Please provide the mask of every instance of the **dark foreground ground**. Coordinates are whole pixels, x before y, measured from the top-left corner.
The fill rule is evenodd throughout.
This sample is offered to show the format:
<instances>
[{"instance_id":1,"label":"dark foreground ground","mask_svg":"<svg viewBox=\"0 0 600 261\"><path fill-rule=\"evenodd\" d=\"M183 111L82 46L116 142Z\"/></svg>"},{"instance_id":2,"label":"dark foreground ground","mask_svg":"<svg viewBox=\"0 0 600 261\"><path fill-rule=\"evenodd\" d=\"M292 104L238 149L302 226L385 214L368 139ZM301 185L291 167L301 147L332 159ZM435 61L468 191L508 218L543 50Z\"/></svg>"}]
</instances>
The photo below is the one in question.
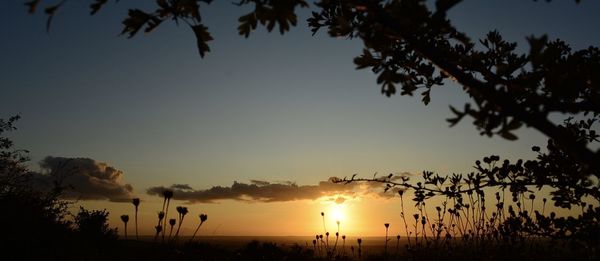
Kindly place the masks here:
<instances>
[{"instance_id":1,"label":"dark foreground ground","mask_svg":"<svg viewBox=\"0 0 600 261\"><path fill-rule=\"evenodd\" d=\"M441 260L445 261L454 260L544 260L597 260L596 249L587 246L586 242L578 242L554 241L530 239L522 242L457 242L447 245L432 242L428 245L415 246L413 241L410 248L404 239L397 241L395 237L388 242L387 252L384 237L363 238L360 251L355 237L348 240L344 245L341 239L335 245L335 238L329 240L329 246L324 242L319 246L314 246L310 237L217 237L202 237L192 243L186 238L182 238L176 242L162 242L149 237L138 240L117 240L95 244L80 242L72 242L68 245L57 244L53 247L33 246L17 246L18 251L9 251L10 255L0 256L0 260L214 260L218 261L235 260L362 260Z\"/></svg>"}]
</instances>

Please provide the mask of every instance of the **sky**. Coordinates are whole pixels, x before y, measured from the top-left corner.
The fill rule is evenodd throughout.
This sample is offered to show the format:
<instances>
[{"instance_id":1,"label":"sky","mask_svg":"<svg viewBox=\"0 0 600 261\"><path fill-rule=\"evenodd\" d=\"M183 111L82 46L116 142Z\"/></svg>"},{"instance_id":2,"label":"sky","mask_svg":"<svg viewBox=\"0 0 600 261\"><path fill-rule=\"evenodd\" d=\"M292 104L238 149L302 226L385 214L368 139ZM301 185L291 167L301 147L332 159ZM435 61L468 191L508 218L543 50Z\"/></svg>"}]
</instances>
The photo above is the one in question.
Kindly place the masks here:
<instances>
[{"instance_id":1,"label":"sky","mask_svg":"<svg viewBox=\"0 0 600 261\"><path fill-rule=\"evenodd\" d=\"M529 147L545 144L545 137L532 128L517 131L520 140L514 142L479 135L469 119L450 129L445 119L451 116L448 105L461 106L468 100L455 83L449 83L432 91L432 103L425 107L418 97L396 96L388 98L381 94L373 73L367 70L356 70L352 61L362 50L361 41L330 38L322 31L313 36L306 25L309 9L299 10L299 25L283 36L260 29L246 39L237 34L237 18L249 11L225 1L216 1L203 8L203 19L215 39L210 43L211 51L203 60L198 56L193 34L187 27L166 23L150 34L129 39L119 35L122 20L131 6L148 10L151 2L129 1L111 2L95 16L89 16L88 1L68 1L55 17L50 33L45 33L45 18L42 14L28 15L22 1L1 1L0 6L0 118L20 114L19 131L10 134L18 148L31 150L31 170L43 172L58 161L75 158L70 164L82 164L88 172L79 177L89 183L89 175L103 177L114 201L81 198L75 205L110 210L111 225L118 226L120 214L132 214L133 205L117 201L130 196L142 197L140 232L150 234L155 217L162 204L162 198L147 193L148 189L180 184L184 191L191 189L208 198L212 188L247 185L250 190L258 186L263 196L297 186L309 196L279 200L257 200L231 188L229 199L196 201L176 200L170 206L185 205L190 209L189 223L182 228L184 233L194 229L200 212L210 216L201 233L212 235L311 235L322 231L320 211L326 211L328 226L334 226L335 219L341 219L344 231L350 235L382 235L382 223L392 223L391 231L399 231L399 202L368 186L352 188L356 196L336 205L337 197L316 198L310 193L331 177L385 175L389 173L419 173L425 169L447 174L471 172L474 161L492 153L511 159L535 157ZM482 37L490 30L497 29L509 40L524 44L526 36L544 34L568 41L575 50L600 43L598 32L600 1L583 1L577 6L574 1L487 1L466 1L452 9L449 16L455 25L474 39Z\"/></svg>"}]
</instances>

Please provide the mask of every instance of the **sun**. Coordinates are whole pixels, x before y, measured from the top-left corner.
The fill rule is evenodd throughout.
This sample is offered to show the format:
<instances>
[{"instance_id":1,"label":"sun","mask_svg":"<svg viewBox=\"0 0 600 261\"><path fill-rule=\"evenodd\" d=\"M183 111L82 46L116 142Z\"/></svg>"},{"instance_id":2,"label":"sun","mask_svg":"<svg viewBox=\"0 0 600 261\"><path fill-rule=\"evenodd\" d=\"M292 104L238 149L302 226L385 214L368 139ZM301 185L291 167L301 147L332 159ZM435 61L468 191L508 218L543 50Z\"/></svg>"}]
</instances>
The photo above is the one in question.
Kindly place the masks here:
<instances>
[{"instance_id":1,"label":"sun","mask_svg":"<svg viewBox=\"0 0 600 261\"><path fill-rule=\"evenodd\" d=\"M344 222L347 220L346 209L345 205L343 204L333 204L330 208L330 214L334 222L341 221L339 222Z\"/></svg>"}]
</instances>

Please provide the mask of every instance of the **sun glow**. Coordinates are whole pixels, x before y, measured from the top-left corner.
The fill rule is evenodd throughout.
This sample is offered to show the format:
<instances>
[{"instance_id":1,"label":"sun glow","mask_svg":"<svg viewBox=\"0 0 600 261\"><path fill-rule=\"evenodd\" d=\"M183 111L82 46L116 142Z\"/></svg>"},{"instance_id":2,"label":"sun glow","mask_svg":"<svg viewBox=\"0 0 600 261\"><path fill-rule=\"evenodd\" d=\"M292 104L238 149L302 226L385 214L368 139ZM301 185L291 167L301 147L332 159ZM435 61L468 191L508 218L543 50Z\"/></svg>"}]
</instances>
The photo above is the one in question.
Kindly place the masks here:
<instances>
[{"instance_id":1,"label":"sun glow","mask_svg":"<svg viewBox=\"0 0 600 261\"><path fill-rule=\"evenodd\" d=\"M340 221L340 222L344 222L347 220L346 209L345 205L343 204L334 204L330 207L330 211L329 211L332 218L335 222Z\"/></svg>"}]
</instances>

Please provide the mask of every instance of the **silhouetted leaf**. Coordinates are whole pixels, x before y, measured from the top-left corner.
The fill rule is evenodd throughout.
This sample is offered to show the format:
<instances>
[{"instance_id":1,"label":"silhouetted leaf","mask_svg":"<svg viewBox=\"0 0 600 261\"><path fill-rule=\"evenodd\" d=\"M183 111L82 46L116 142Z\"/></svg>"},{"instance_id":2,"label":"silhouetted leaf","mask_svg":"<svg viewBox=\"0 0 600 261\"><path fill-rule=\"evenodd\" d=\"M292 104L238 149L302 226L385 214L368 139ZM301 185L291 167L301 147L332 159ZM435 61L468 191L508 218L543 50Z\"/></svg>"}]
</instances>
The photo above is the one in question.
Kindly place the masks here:
<instances>
[{"instance_id":1,"label":"silhouetted leaf","mask_svg":"<svg viewBox=\"0 0 600 261\"><path fill-rule=\"evenodd\" d=\"M238 31L240 35L242 35L247 38L252 30L256 29L257 23L258 22L254 14L255 13L251 13L240 17L238 20L241 23L238 27Z\"/></svg>"},{"instance_id":2,"label":"silhouetted leaf","mask_svg":"<svg viewBox=\"0 0 600 261\"><path fill-rule=\"evenodd\" d=\"M207 42L213 40L213 39L207 29L209 29L200 23L199 25L191 26L192 30L193 30L197 40L197 45L199 53L201 57L204 57L205 53L211 50L207 44Z\"/></svg>"},{"instance_id":3,"label":"silhouetted leaf","mask_svg":"<svg viewBox=\"0 0 600 261\"><path fill-rule=\"evenodd\" d=\"M48 16L46 24L46 31L48 32L50 31L51 23L58 8L64 4L65 0L62 1L55 5L47 7L45 10L45 14Z\"/></svg>"},{"instance_id":4,"label":"silhouetted leaf","mask_svg":"<svg viewBox=\"0 0 600 261\"><path fill-rule=\"evenodd\" d=\"M513 141L513 140L517 140L518 138L517 136L507 131L505 131L500 133L501 137L505 138L505 139Z\"/></svg>"},{"instance_id":5,"label":"silhouetted leaf","mask_svg":"<svg viewBox=\"0 0 600 261\"><path fill-rule=\"evenodd\" d=\"M37 9L37 7L41 1L42 0L34 0L26 2L25 1L25 5L28 7L28 13L31 14L35 13L35 12Z\"/></svg>"},{"instance_id":6,"label":"silhouetted leaf","mask_svg":"<svg viewBox=\"0 0 600 261\"><path fill-rule=\"evenodd\" d=\"M91 15L93 15L99 11L102 7L102 6L106 4L108 0L95 0L95 2L91 4L90 3Z\"/></svg>"},{"instance_id":7,"label":"silhouetted leaf","mask_svg":"<svg viewBox=\"0 0 600 261\"><path fill-rule=\"evenodd\" d=\"M138 9L130 9L128 13L128 17L121 23L125 26L120 34L128 34L128 38L135 36L140 29L152 18L152 15Z\"/></svg>"},{"instance_id":8,"label":"silhouetted leaf","mask_svg":"<svg viewBox=\"0 0 600 261\"><path fill-rule=\"evenodd\" d=\"M431 89L428 89L422 93L423 99L422 97L422 102L426 105L428 105L431 99L430 96Z\"/></svg>"}]
</instances>

